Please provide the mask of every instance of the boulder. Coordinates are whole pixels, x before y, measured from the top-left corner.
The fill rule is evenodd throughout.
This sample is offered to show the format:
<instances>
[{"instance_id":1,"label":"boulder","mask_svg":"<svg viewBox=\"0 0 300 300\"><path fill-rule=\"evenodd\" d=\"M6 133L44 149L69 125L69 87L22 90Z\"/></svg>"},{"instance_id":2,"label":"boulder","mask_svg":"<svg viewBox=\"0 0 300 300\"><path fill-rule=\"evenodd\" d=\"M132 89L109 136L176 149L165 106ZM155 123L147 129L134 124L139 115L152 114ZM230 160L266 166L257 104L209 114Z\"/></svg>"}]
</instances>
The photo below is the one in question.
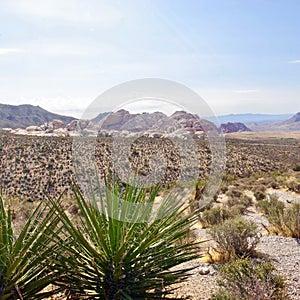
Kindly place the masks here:
<instances>
[{"instance_id":1,"label":"boulder","mask_svg":"<svg viewBox=\"0 0 300 300\"><path fill-rule=\"evenodd\" d=\"M60 128L64 128L65 126L64 122L60 120L55 119L51 122L53 125L53 130L60 129Z\"/></svg>"},{"instance_id":2,"label":"boulder","mask_svg":"<svg viewBox=\"0 0 300 300\"><path fill-rule=\"evenodd\" d=\"M66 129L69 131L75 131L77 126L78 122L77 120L73 120L71 123L67 124Z\"/></svg>"},{"instance_id":3,"label":"boulder","mask_svg":"<svg viewBox=\"0 0 300 300\"><path fill-rule=\"evenodd\" d=\"M42 131L42 128L38 126L28 126L26 129L26 131L30 132L41 131Z\"/></svg>"}]
</instances>

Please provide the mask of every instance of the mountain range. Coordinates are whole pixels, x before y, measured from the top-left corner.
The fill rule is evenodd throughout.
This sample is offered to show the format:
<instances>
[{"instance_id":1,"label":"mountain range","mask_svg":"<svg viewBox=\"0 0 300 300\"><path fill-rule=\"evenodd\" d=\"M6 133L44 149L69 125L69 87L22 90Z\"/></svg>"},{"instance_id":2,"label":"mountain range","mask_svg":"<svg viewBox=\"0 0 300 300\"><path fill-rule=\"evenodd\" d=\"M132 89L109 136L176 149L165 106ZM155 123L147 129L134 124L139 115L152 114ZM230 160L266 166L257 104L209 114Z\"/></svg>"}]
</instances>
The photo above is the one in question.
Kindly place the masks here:
<instances>
[{"instance_id":1,"label":"mountain range","mask_svg":"<svg viewBox=\"0 0 300 300\"><path fill-rule=\"evenodd\" d=\"M101 124L102 128L108 130L136 132L149 129L154 130L170 132L178 130L183 127L191 131L215 130L217 128L215 124L211 122L212 118L201 119L201 122L195 115L182 111L178 111L169 116L159 112L149 113L133 114L123 109L112 113L107 112L101 113L95 118L89 121L94 124ZM237 114L223 115L218 117L220 124L221 122L220 130L225 133L244 131L296 131L300 130L300 112L294 115L290 114L275 115L267 114ZM4 104L0 104L0 128L25 129L32 126L39 127L54 120L61 121L66 127L73 121L77 118L52 113L38 106L33 106L28 104L16 106Z\"/></svg>"},{"instance_id":2,"label":"mountain range","mask_svg":"<svg viewBox=\"0 0 300 300\"><path fill-rule=\"evenodd\" d=\"M300 112L297 113L284 121L274 123L262 124L263 123L247 124L247 125L251 130L256 131L287 131L285 132L292 131L299 131L300 129Z\"/></svg>"},{"instance_id":3,"label":"mountain range","mask_svg":"<svg viewBox=\"0 0 300 300\"><path fill-rule=\"evenodd\" d=\"M293 114L260 114L249 113L245 114L233 114L221 115L217 117L218 121L220 124L224 124L229 122L233 123L237 122L246 124L261 124L259 125L268 124L272 124L281 122L285 121L293 116ZM213 122L215 118L209 117L205 118L209 120Z\"/></svg>"}]
</instances>

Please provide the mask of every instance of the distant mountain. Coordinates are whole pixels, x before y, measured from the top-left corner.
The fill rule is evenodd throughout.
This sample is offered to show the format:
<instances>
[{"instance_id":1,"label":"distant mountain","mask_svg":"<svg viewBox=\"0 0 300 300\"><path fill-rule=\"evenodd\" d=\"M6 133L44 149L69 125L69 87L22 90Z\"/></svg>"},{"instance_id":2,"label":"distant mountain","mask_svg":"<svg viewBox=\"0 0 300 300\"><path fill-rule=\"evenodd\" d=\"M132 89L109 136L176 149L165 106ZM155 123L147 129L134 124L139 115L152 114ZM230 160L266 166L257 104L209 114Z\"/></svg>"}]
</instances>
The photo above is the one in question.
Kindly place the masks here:
<instances>
[{"instance_id":1,"label":"distant mountain","mask_svg":"<svg viewBox=\"0 0 300 300\"><path fill-rule=\"evenodd\" d=\"M274 123L262 124L248 124L249 127L254 131L287 131L285 132L292 131L299 131L300 129L300 112L297 113L286 120Z\"/></svg>"},{"instance_id":2,"label":"distant mountain","mask_svg":"<svg viewBox=\"0 0 300 300\"><path fill-rule=\"evenodd\" d=\"M250 132L251 130L244 124L240 122L237 122L233 123L229 122L225 124L221 124L220 130L222 133L226 133L243 132Z\"/></svg>"},{"instance_id":3,"label":"distant mountain","mask_svg":"<svg viewBox=\"0 0 300 300\"><path fill-rule=\"evenodd\" d=\"M299 131L300 129L300 111L293 116L287 120L278 124L279 125L273 127L277 128L283 131Z\"/></svg>"},{"instance_id":4,"label":"distant mountain","mask_svg":"<svg viewBox=\"0 0 300 300\"><path fill-rule=\"evenodd\" d=\"M109 112L105 112L103 113L99 113L96 117L91 120L92 122L97 123L98 123L108 115L110 114Z\"/></svg>"},{"instance_id":5,"label":"distant mountain","mask_svg":"<svg viewBox=\"0 0 300 300\"><path fill-rule=\"evenodd\" d=\"M281 124L292 124L297 123L299 122L300 124L300 112L297 113L289 119L286 121Z\"/></svg>"},{"instance_id":6,"label":"distant mountain","mask_svg":"<svg viewBox=\"0 0 300 300\"><path fill-rule=\"evenodd\" d=\"M252 114L248 113L250 114L231 114L218 116L217 118L220 124L222 123L224 124L230 122L234 123L238 122L246 124L252 124L259 125L276 123L287 120L288 119L294 115L292 114ZM213 121L213 118L208 117L207 120Z\"/></svg>"},{"instance_id":7,"label":"distant mountain","mask_svg":"<svg viewBox=\"0 0 300 300\"><path fill-rule=\"evenodd\" d=\"M20 128L24 129L29 126L38 126L47 122L49 122L55 119L63 122L67 124L76 119L75 118L61 115L49 112L46 110L38 106L28 105L27 104L23 105L13 106L15 105L0 104L0 128L14 128L12 129Z\"/></svg>"}]
</instances>

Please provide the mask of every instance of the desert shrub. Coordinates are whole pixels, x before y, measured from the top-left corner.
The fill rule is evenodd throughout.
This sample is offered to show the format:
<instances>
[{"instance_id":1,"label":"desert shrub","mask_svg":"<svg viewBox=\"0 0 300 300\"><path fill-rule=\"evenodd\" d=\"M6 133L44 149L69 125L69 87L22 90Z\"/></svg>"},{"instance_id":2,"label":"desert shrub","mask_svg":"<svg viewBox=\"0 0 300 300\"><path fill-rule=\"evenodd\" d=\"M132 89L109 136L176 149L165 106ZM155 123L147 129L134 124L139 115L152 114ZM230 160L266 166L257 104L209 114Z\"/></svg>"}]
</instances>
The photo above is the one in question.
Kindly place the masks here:
<instances>
[{"instance_id":1,"label":"desert shrub","mask_svg":"<svg viewBox=\"0 0 300 300\"><path fill-rule=\"evenodd\" d=\"M227 192L227 196L233 198L237 198L242 197L243 194L242 191L235 189L233 189Z\"/></svg>"},{"instance_id":2,"label":"desert shrub","mask_svg":"<svg viewBox=\"0 0 300 300\"><path fill-rule=\"evenodd\" d=\"M228 186L226 182L222 181L220 188L220 192L222 193L226 193L228 190Z\"/></svg>"},{"instance_id":3,"label":"desert shrub","mask_svg":"<svg viewBox=\"0 0 300 300\"><path fill-rule=\"evenodd\" d=\"M273 180L268 184L268 187L275 189L279 189L280 188L280 184L277 182Z\"/></svg>"},{"instance_id":4,"label":"desert shrub","mask_svg":"<svg viewBox=\"0 0 300 300\"><path fill-rule=\"evenodd\" d=\"M291 180L287 182L287 187L292 191L297 192L295 193L300 193L300 182L294 179L295 180Z\"/></svg>"},{"instance_id":5,"label":"desert shrub","mask_svg":"<svg viewBox=\"0 0 300 300\"><path fill-rule=\"evenodd\" d=\"M265 199L259 202L258 204L258 208L265 214L270 218L278 219L283 213L285 206L283 202L279 200L277 196L273 195L271 195L269 199Z\"/></svg>"},{"instance_id":6,"label":"desert shrub","mask_svg":"<svg viewBox=\"0 0 300 300\"><path fill-rule=\"evenodd\" d=\"M298 165L294 167L293 170L297 172L299 172L300 170L300 165Z\"/></svg>"},{"instance_id":7,"label":"desert shrub","mask_svg":"<svg viewBox=\"0 0 300 300\"><path fill-rule=\"evenodd\" d=\"M231 296L229 291L225 290L222 288L221 288L216 292L218 293L214 293L209 299L210 300L240 300L238 299L233 299Z\"/></svg>"},{"instance_id":8,"label":"desert shrub","mask_svg":"<svg viewBox=\"0 0 300 300\"><path fill-rule=\"evenodd\" d=\"M237 217L231 220L226 220L223 224L217 225L211 228L209 232L217 243L217 249L215 249L223 258L225 260L230 260L241 257L253 256L255 248L258 243L260 238L257 225L253 221L248 221L241 217Z\"/></svg>"},{"instance_id":9,"label":"desert shrub","mask_svg":"<svg viewBox=\"0 0 300 300\"><path fill-rule=\"evenodd\" d=\"M293 203L292 206L286 209L282 217L282 221L280 229L280 231L283 235L295 238L300 238L300 203Z\"/></svg>"},{"instance_id":10,"label":"desert shrub","mask_svg":"<svg viewBox=\"0 0 300 300\"><path fill-rule=\"evenodd\" d=\"M224 221L233 217L233 213L228 209L223 207L222 207L219 206L204 210L200 215L200 219L199 217L201 223L204 228L212 226L224 222Z\"/></svg>"},{"instance_id":11,"label":"desert shrub","mask_svg":"<svg viewBox=\"0 0 300 300\"><path fill-rule=\"evenodd\" d=\"M232 207L235 205L242 205L246 207L248 207L252 205L252 200L251 198L247 196L242 196L244 197L236 198L229 198L227 202L227 206L231 208Z\"/></svg>"},{"instance_id":12,"label":"desert shrub","mask_svg":"<svg viewBox=\"0 0 300 300\"><path fill-rule=\"evenodd\" d=\"M227 184L231 184L237 180L237 176L234 174L229 174L225 173L223 176L223 182L225 182Z\"/></svg>"},{"instance_id":13,"label":"desert shrub","mask_svg":"<svg viewBox=\"0 0 300 300\"><path fill-rule=\"evenodd\" d=\"M159 189L148 190L133 188L126 188L126 191L120 191L118 184L108 186L105 190L105 194L99 198L92 196L88 203L76 187L74 191L81 218L81 227L74 225L62 207L54 201L50 200L65 227L66 235L73 242L72 247L66 247L65 253L60 256L55 267L65 275L62 281L56 283L61 287L67 289L77 299L102 299L106 300L115 299L121 300L130 299L168 299L167 296L173 291L164 289L186 279L189 268L177 271L170 268L199 257L198 245L193 241L181 243L190 231L190 226L197 221L198 213L186 213L187 207L183 207L180 199L166 198L160 204L153 219L154 200Z\"/></svg>"},{"instance_id":14,"label":"desert shrub","mask_svg":"<svg viewBox=\"0 0 300 300\"><path fill-rule=\"evenodd\" d=\"M247 207L245 205L239 204L235 204L237 205L233 205L230 209L231 214L232 216L236 216L244 214L247 210Z\"/></svg>"},{"instance_id":15,"label":"desert shrub","mask_svg":"<svg viewBox=\"0 0 300 300\"><path fill-rule=\"evenodd\" d=\"M255 262L249 259L239 259L224 265L220 269L220 280L218 281L219 291L211 296L210 300L283 300L288 299L286 294L284 278L276 273L275 267L270 262Z\"/></svg>"},{"instance_id":16,"label":"desert shrub","mask_svg":"<svg viewBox=\"0 0 300 300\"><path fill-rule=\"evenodd\" d=\"M230 208L231 211L233 215L244 214L246 211L248 207L252 205L252 200L250 197L246 196L243 196L239 198L229 198L226 204L228 208Z\"/></svg>"},{"instance_id":17,"label":"desert shrub","mask_svg":"<svg viewBox=\"0 0 300 300\"><path fill-rule=\"evenodd\" d=\"M266 198L266 196L264 192L259 190L255 192L254 191L254 195L257 201L260 201Z\"/></svg>"},{"instance_id":18,"label":"desert shrub","mask_svg":"<svg viewBox=\"0 0 300 300\"><path fill-rule=\"evenodd\" d=\"M285 236L296 238L300 238L300 203L293 203L290 207L286 208L283 202L279 200L275 197L271 197L270 200L264 200L259 203L259 208L265 213L268 220L271 225L268 230L272 233Z\"/></svg>"}]
</instances>

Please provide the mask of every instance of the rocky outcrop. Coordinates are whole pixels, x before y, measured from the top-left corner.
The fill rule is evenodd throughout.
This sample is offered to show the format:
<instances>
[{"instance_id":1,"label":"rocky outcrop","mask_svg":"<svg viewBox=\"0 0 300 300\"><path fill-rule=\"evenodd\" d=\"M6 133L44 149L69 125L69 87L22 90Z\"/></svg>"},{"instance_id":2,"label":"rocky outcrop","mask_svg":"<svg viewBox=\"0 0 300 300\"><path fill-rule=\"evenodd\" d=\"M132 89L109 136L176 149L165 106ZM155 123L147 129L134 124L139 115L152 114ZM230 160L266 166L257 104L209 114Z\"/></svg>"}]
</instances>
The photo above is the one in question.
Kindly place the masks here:
<instances>
[{"instance_id":1,"label":"rocky outcrop","mask_svg":"<svg viewBox=\"0 0 300 300\"><path fill-rule=\"evenodd\" d=\"M143 132L147 135L158 135L169 134L184 137L188 135L196 135L203 134L210 131L218 131L217 127L211 122L200 118L196 115L182 111L178 111L169 116L159 112L150 113L132 114L122 108L120 111L109 113L102 113L92 120L73 120L69 123L66 123L59 119L55 119L38 126L29 126L24 129L23 128L13 129L8 129L11 133L27 135L31 135L46 136L50 135L57 136L70 136L77 135L78 131L86 135L96 135L103 132L108 136L122 133L124 135L132 135Z\"/></svg>"},{"instance_id":2,"label":"rocky outcrop","mask_svg":"<svg viewBox=\"0 0 300 300\"><path fill-rule=\"evenodd\" d=\"M100 115L91 121L97 120L100 130L111 130L120 131L139 132L149 130L161 132L172 133L176 131L184 129L186 131L195 133L196 132L201 132L213 130L217 130L217 127L211 122L200 118L196 115L182 111L178 111L169 116L166 115L160 112L135 114L131 114L124 109L108 114L98 114Z\"/></svg>"},{"instance_id":3,"label":"rocky outcrop","mask_svg":"<svg viewBox=\"0 0 300 300\"><path fill-rule=\"evenodd\" d=\"M77 120L73 120L71 123L67 124L66 128L68 132L69 131L75 131L77 126L78 122Z\"/></svg>"},{"instance_id":4,"label":"rocky outcrop","mask_svg":"<svg viewBox=\"0 0 300 300\"><path fill-rule=\"evenodd\" d=\"M20 128L14 129L8 128L4 128L4 130L14 134L23 135L47 136L69 136L75 134L76 124L77 126L77 120L74 120L70 123L66 125L65 124L64 122L60 120L55 119L50 122L47 122L39 126L29 126L24 129Z\"/></svg>"},{"instance_id":5,"label":"rocky outcrop","mask_svg":"<svg viewBox=\"0 0 300 300\"><path fill-rule=\"evenodd\" d=\"M64 122L55 119L50 122L45 123L40 126L41 129L47 133L53 133L55 130L64 128L65 126Z\"/></svg>"},{"instance_id":6,"label":"rocky outcrop","mask_svg":"<svg viewBox=\"0 0 300 300\"><path fill-rule=\"evenodd\" d=\"M226 133L243 132L250 132L251 130L244 124L239 122L235 123L231 123L229 122L225 124L221 124L220 130L222 133Z\"/></svg>"}]
</instances>

